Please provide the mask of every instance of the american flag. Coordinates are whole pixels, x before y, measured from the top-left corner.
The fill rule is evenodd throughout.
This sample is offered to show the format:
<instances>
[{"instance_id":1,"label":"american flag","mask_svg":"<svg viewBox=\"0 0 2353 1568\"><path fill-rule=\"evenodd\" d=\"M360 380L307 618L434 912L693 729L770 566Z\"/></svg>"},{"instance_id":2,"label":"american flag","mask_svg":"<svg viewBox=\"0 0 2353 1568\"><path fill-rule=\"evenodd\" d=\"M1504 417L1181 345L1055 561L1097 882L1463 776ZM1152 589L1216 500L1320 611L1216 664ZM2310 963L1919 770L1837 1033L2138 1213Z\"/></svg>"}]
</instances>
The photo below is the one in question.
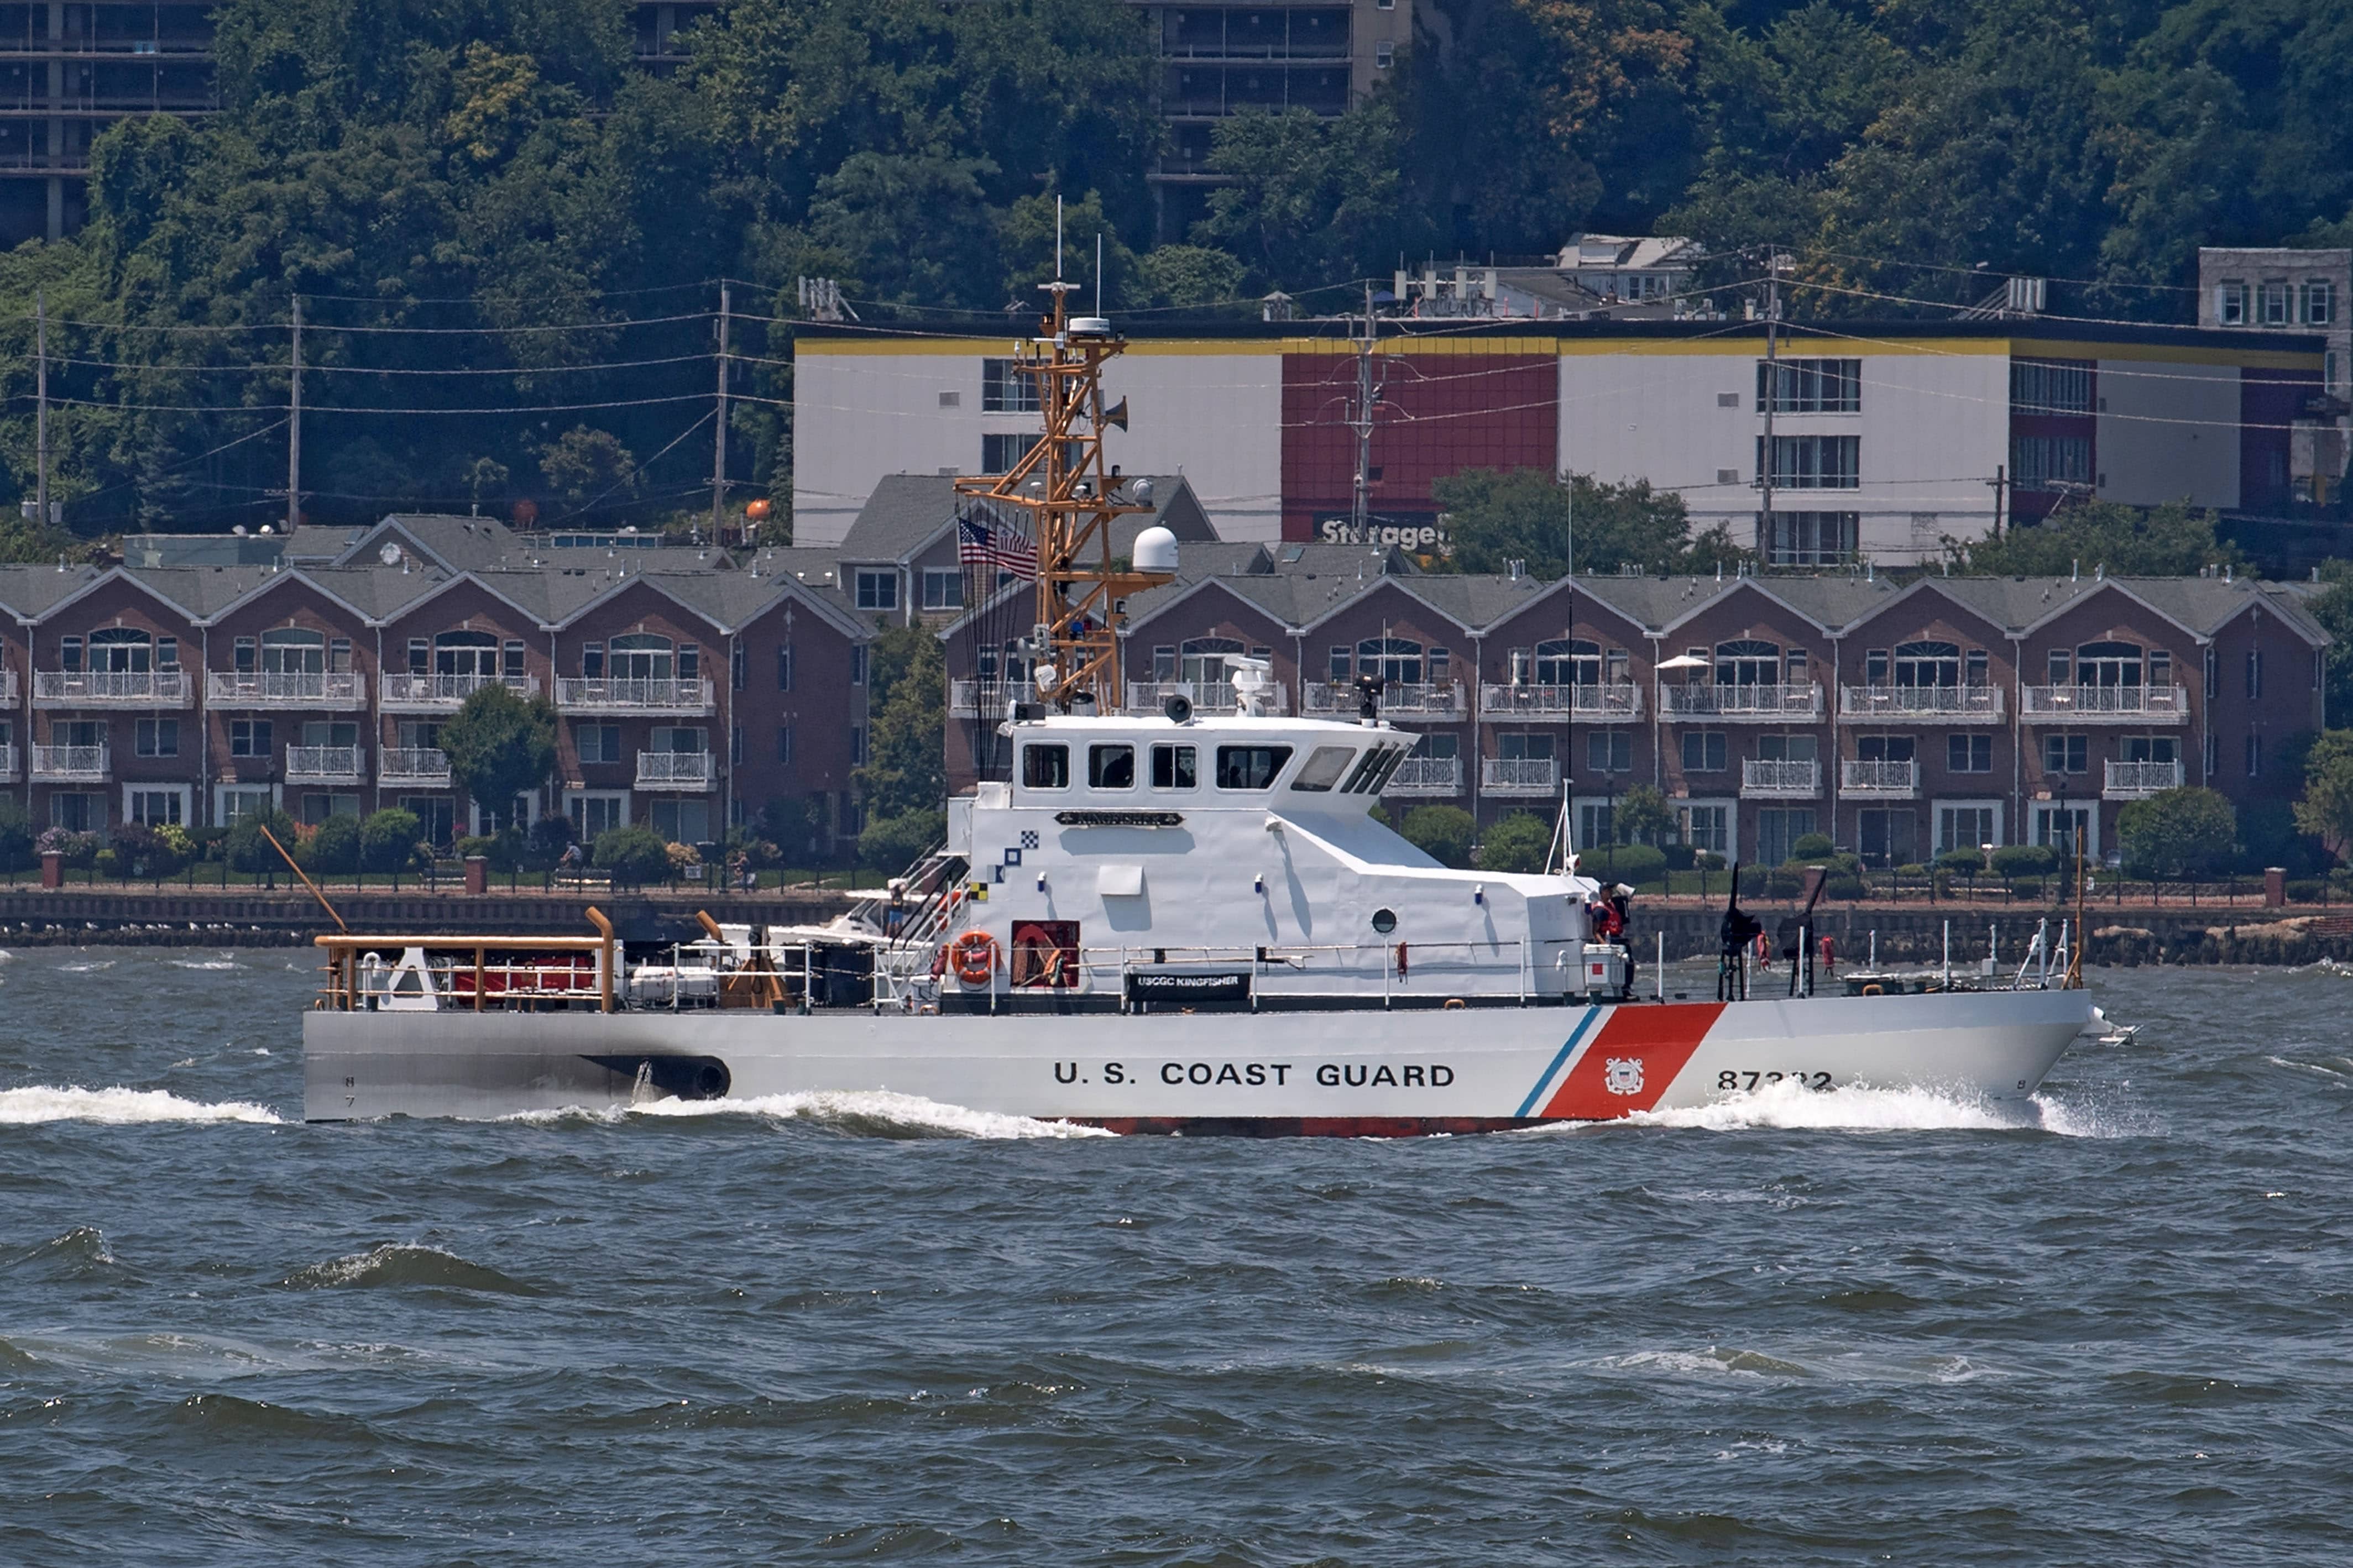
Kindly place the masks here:
<instances>
[{"instance_id":1,"label":"american flag","mask_svg":"<svg viewBox=\"0 0 2353 1568\"><path fill-rule=\"evenodd\" d=\"M1038 572L1035 542L1003 524L993 526L979 518L959 519L957 529L957 549L959 563L965 568L991 568L1026 579L1034 579Z\"/></svg>"}]
</instances>

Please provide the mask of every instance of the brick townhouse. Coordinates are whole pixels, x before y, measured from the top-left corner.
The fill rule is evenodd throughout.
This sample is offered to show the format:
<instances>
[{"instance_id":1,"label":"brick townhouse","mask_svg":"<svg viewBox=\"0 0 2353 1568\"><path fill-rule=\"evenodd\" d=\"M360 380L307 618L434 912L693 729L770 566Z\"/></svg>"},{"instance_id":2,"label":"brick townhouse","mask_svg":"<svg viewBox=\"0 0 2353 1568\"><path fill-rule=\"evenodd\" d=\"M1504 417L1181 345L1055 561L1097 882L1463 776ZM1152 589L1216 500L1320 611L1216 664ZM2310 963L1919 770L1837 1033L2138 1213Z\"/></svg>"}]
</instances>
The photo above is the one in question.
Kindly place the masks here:
<instances>
[{"instance_id":1,"label":"brick townhouse","mask_svg":"<svg viewBox=\"0 0 2353 1568\"><path fill-rule=\"evenodd\" d=\"M1467 807L1485 822L1519 809L1552 814L1569 787L1580 842L1606 834L1618 795L1641 783L1666 792L1687 840L1731 858L1778 862L1800 837L1821 831L1876 865L1905 864L1958 846L2084 841L2110 853L2120 805L2182 783L2211 784L2244 807L2289 800L2295 784L2278 763L2290 738L2322 727L2321 651L2327 640L2293 587L2221 579L1978 579L1582 577L1571 582L1415 574L1400 557L1353 546L1186 549L1180 581L1137 598L1124 633L1130 710L1151 711L1176 689L1211 711L1232 707L1222 659L1236 653L1270 658L1286 710L1345 716L1356 710L1356 677L1381 677L1383 715L1424 738L1388 791L1393 811L1432 800ZM973 680L997 628L978 611L945 631L951 676L963 678L949 739L951 780L960 788L992 768L991 735L1009 688Z\"/></svg>"},{"instance_id":2,"label":"brick townhouse","mask_svg":"<svg viewBox=\"0 0 2353 1568\"><path fill-rule=\"evenodd\" d=\"M438 732L470 692L491 682L552 698L561 717L556 777L518 807L524 820L564 810L585 834L637 822L683 842L709 842L778 797L813 801L821 836L855 832L858 814L850 772L863 752L866 622L849 611L830 573L784 552L565 550L522 539L484 520L396 517L342 539L331 556L301 539L277 560L219 565L0 568L0 775L38 824L103 832L122 822L219 824L274 805L307 821L398 805L416 812L438 841L483 826L482 805L459 799Z\"/></svg>"}]
</instances>

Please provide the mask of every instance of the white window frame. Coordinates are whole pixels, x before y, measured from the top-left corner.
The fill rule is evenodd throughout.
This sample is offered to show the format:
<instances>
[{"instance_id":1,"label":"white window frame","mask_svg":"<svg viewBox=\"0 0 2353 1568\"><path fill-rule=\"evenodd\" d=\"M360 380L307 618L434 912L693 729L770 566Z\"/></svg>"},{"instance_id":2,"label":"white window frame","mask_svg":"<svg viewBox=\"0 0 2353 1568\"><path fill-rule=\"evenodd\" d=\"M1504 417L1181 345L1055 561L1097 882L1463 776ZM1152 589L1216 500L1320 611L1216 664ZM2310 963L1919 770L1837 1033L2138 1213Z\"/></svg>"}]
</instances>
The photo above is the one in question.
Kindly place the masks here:
<instances>
[{"instance_id":1,"label":"white window frame","mask_svg":"<svg viewBox=\"0 0 2353 1568\"><path fill-rule=\"evenodd\" d=\"M221 783L215 785L212 805L212 819L215 826L227 826L232 824L227 803L232 797L262 795L269 796L269 809L276 810L282 807L282 786L277 784L240 783Z\"/></svg>"},{"instance_id":2,"label":"white window frame","mask_svg":"<svg viewBox=\"0 0 2353 1568\"><path fill-rule=\"evenodd\" d=\"M2063 803L2064 811L2083 816L2089 858L2097 861L2101 841L2100 800L2096 795L2071 796ZM2047 842L2047 817L2063 809L2063 803L2054 799L2029 801L2026 820L2027 842L2040 844Z\"/></svg>"},{"instance_id":3,"label":"white window frame","mask_svg":"<svg viewBox=\"0 0 2353 1568\"><path fill-rule=\"evenodd\" d=\"M1932 800L1928 834L1928 853L1933 858L1953 848L1978 849L1984 840L1963 846L1946 844L1944 815L1947 810L1990 810L1992 826L1991 841L1999 847L2007 844L2004 803L2000 796L1989 797L1939 797Z\"/></svg>"},{"instance_id":4,"label":"white window frame","mask_svg":"<svg viewBox=\"0 0 2353 1568\"><path fill-rule=\"evenodd\" d=\"M1737 796L1708 797L1694 796L1690 798L1670 801L1671 809L1676 814L1677 830L1686 843L1691 842L1688 826L1688 812L1699 808L1722 809L1725 813L1726 837L1725 858L1727 864L1741 858L1741 815Z\"/></svg>"},{"instance_id":5,"label":"white window frame","mask_svg":"<svg viewBox=\"0 0 2353 1568\"><path fill-rule=\"evenodd\" d=\"M924 567L921 573L920 609L932 612L963 609L963 573L961 568L946 567ZM935 584L940 588L938 601L934 602Z\"/></svg>"},{"instance_id":6,"label":"white window frame","mask_svg":"<svg viewBox=\"0 0 2353 1568\"><path fill-rule=\"evenodd\" d=\"M177 824L185 828L194 826L194 785L147 782L123 784L121 820L126 824L135 821L132 809L133 797L139 795L167 795L176 797L179 810Z\"/></svg>"},{"instance_id":7,"label":"white window frame","mask_svg":"<svg viewBox=\"0 0 2353 1568\"><path fill-rule=\"evenodd\" d=\"M632 820L632 792L626 790L565 789L562 793L562 808L567 819L578 824L581 815L574 810L575 803L597 802L603 804L617 804L619 811L619 826L628 826ZM584 848L591 847L585 826L579 826L576 830L586 836L582 840Z\"/></svg>"}]
</instances>

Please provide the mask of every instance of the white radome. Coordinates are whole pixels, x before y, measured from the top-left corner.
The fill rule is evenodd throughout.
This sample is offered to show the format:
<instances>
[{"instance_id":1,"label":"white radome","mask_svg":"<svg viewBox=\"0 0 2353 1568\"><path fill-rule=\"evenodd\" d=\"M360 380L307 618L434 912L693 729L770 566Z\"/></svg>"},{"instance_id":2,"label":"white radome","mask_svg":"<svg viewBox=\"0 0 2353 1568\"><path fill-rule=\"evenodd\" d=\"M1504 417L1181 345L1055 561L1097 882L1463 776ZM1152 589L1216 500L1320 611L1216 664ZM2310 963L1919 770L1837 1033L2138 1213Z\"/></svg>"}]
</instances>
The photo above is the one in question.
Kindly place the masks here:
<instances>
[{"instance_id":1,"label":"white radome","mask_svg":"<svg viewBox=\"0 0 2353 1568\"><path fill-rule=\"evenodd\" d=\"M1131 554L1135 571L1152 573L1175 573L1178 563L1178 542L1173 531L1166 527L1155 525L1139 531Z\"/></svg>"}]
</instances>

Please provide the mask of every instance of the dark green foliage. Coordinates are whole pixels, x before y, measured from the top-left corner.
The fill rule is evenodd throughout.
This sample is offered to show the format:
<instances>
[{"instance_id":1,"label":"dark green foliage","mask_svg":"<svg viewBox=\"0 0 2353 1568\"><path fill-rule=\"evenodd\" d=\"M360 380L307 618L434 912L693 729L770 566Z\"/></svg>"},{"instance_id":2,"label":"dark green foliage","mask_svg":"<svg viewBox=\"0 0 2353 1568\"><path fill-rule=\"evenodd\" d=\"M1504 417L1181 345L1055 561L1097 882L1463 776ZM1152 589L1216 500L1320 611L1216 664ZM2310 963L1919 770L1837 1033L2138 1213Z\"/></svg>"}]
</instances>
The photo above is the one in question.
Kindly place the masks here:
<instances>
[{"instance_id":1,"label":"dark green foliage","mask_svg":"<svg viewBox=\"0 0 2353 1568\"><path fill-rule=\"evenodd\" d=\"M945 798L944 742L946 674L943 648L933 630L919 625L891 628L874 640L870 652L868 763L854 772L871 817L881 818L943 811Z\"/></svg>"},{"instance_id":2,"label":"dark green foliage","mask_svg":"<svg viewBox=\"0 0 2353 1568\"><path fill-rule=\"evenodd\" d=\"M1938 869L1950 873L1967 875L1983 871L1986 867L1986 858L1981 850L1976 848L1956 847L1938 854L1934 863Z\"/></svg>"},{"instance_id":3,"label":"dark green foliage","mask_svg":"<svg viewBox=\"0 0 2353 1568\"><path fill-rule=\"evenodd\" d=\"M2075 573L2088 578L2103 567L2108 575L2190 575L2209 566L2243 568L2245 563L2233 547L2216 539L2214 515L2175 503L2146 510L2108 502L2091 502L2068 507L2037 525L2007 530L2001 537L1947 546L1955 569L1980 574L2064 577Z\"/></svg>"},{"instance_id":4,"label":"dark green foliage","mask_svg":"<svg viewBox=\"0 0 2353 1568\"><path fill-rule=\"evenodd\" d=\"M380 873L406 871L420 868L427 853L422 843L422 825L414 814L399 808L385 808L369 816L360 826L360 853L364 870Z\"/></svg>"},{"instance_id":5,"label":"dark green foliage","mask_svg":"<svg viewBox=\"0 0 2353 1568\"><path fill-rule=\"evenodd\" d=\"M2193 878L2221 868L2234 852L2237 835L2236 813L2230 800L2218 792L2200 786L2182 786L2126 805L2118 816L2118 831L2126 871L2130 875L2161 879Z\"/></svg>"},{"instance_id":6,"label":"dark green foliage","mask_svg":"<svg viewBox=\"0 0 2353 1568\"><path fill-rule=\"evenodd\" d=\"M1664 839L1676 829L1676 816L1665 795L1653 785L1637 784L1617 798L1611 818L1615 836L1623 842L1658 845L1668 851L1669 864L1674 864L1676 849L1682 851L1680 869L1690 868L1692 852L1688 846L1665 844Z\"/></svg>"},{"instance_id":7,"label":"dark green foliage","mask_svg":"<svg viewBox=\"0 0 2353 1568\"><path fill-rule=\"evenodd\" d=\"M666 880L670 871L667 843L652 829L641 826L610 828L598 836L594 846L594 864L609 873L615 881L628 886Z\"/></svg>"},{"instance_id":8,"label":"dark green foliage","mask_svg":"<svg viewBox=\"0 0 2353 1568\"><path fill-rule=\"evenodd\" d=\"M869 870L894 876L908 869L945 840L944 813L921 810L872 820L858 840L859 863Z\"/></svg>"},{"instance_id":9,"label":"dark green foliage","mask_svg":"<svg viewBox=\"0 0 2353 1568\"><path fill-rule=\"evenodd\" d=\"M1833 855L1836 851L1835 842L1826 834L1812 833L1799 837L1791 847L1790 860L1794 862L1821 860Z\"/></svg>"},{"instance_id":10,"label":"dark green foliage","mask_svg":"<svg viewBox=\"0 0 2353 1568\"><path fill-rule=\"evenodd\" d=\"M1467 811L1449 805L1423 805L1408 810L1398 830L1400 836L1442 864L1458 868L1469 868L1472 839L1478 828L1474 818Z\"/></svg>"},{"instance_id":11,"label":"dark green foliage","mask_svg":"<svg viewBox=\"0 0 2353 1568\"><path fill-rule=\"evenodd\" d=\"M1554 836L1552 825L1537 815L1523 812L1512 814L1486 828L1476 852L1475 864L1479 869L1499 872L1541 873Z\"/></svg>"},{"instance_id":12,"label":"dark green foliage","mask_svg":"<svg viewBox=\"0 0 2353 1568\"><path fill-rule=\"evenodd\" d=\"M246 814L231 826L224 844L230 868L251 874L287 872L285 860L264 835L264 829L290 852L294 848L295 825L290 816L281 810Z\"/></svg>"},{"instance_id":13,"label":"dark green foliage","mask_svg":"<svg viewBox=\"0 0 2353 1568\"><path fill-rule=\"evenodd\" d=\"M1580 874L1595 877L1606 882L1619 881L1637 886L1663 877L1667 865L1665 852L1652 845L1602 845L1580 852L1577 868Z\"/></svg>"},{"instance_id":14,"label":"dark green foliage","mask_svg":"<svg viewBox=\"0 0 2353 1568\"><path fill-rule=\"evenodd\" d=\"M448 757L453 779L487 815L506 816L517 797L536 790L547 778L556 761L556 715L553 705L544 696L523 697L502 684L489 684L471 693L439 733L439 745Z\"/></svg>"},{"instance_id":15,"label":"dark green foliage","mask_svg":"<svg viewBox=\"0 0 2353 1568\"><path fill-rule=\"evenodd\" d=\"M2010 845L1996 848L1990 858L1990 869L2010 885L2027 879L2038 879L2050 875L2058 866L2058 855L2051 847L2036 845Z\"/></svg>"},{"instance_id":16,"label":"dark green foliage","mask_svg":"<svg viewBox=\"0 0 2353 1568\"><path fill-rule=\"evenodd\" d=\"M36 862L33 847L34 835L21 802L13 796L0 795L0 871L14 871L30 868Z\"/></svg>"},{"instance_id":17,"label":"dark green foliage","mask_svg":"<svg viewBox=\"0 0 2353 1568\"><path fill-rule=\"evenodd\" d=\"M1501 574L1516 559L1530 575L1549 580L1565 574L1572 562L1578 572L1611 574L1630 565L1654 574L1705 571L1746 558L1721 526L1692 540L1684 500L1672 492L1654 490L1647 480L1605 485L1580 474L1563 483L1540 470L1472 468L1435 482L1432 492L1445 511L1454 551L1447 564L1455 571Z\"/></svg>"},{"instance_id":18,"label":"dark green foliage","mask_svg":"<svg viewBox=\"0 0 2353 1568\"><path fill-rule=\"evenodd\" d=\"M336 816L326 818L313 830L304 858L304 868L316 874L348 874L359 869L362 840L362 824L356 816Z\"/></svg>"}]
</instances>

